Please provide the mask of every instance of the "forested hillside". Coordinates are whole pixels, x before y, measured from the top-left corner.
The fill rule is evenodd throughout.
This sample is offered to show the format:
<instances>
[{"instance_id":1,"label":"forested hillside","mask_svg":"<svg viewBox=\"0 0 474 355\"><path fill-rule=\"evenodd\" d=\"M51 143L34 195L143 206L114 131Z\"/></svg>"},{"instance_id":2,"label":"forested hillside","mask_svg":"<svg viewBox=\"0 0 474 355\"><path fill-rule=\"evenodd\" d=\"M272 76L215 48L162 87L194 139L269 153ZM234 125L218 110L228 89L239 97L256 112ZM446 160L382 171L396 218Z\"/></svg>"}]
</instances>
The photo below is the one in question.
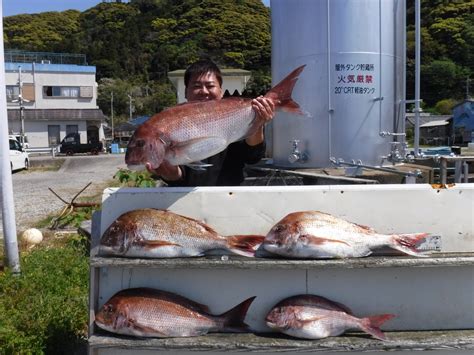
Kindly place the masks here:
<instances>
[{"instance_id":1,"label":"forested hillside","mask_svg":"<svg viewBox=\"0 0 474 355\"><path fill-rule=\"evenodd\" d=\"M128 3L101 3L85 12L71 11L12 16L4 19L5 49L13 49L86 54L88 63L97 67L100 92L98 103L107 115L110 110L110 91L114 92L114 114L128 116L128 94L132 94L136 115L153 113L175 103L174 90L166 78L167 71L185 68L189 63L203 56L211 57L222 67L231 67L252 70L255 78L250 89L254 94L264 91L270 85L270 9L265 7L260 0L132 0ZM422 0L422 96L427 106L434 108L439 101L448 99L448 106L456 100L462 100L465 94L467 79L474 71L474 2L470 0ZM408 2L408 54L407 97L413 98L414 37L413 0ZM437 105L440 111L447 105Z\"/></svg>"}]
</instances>

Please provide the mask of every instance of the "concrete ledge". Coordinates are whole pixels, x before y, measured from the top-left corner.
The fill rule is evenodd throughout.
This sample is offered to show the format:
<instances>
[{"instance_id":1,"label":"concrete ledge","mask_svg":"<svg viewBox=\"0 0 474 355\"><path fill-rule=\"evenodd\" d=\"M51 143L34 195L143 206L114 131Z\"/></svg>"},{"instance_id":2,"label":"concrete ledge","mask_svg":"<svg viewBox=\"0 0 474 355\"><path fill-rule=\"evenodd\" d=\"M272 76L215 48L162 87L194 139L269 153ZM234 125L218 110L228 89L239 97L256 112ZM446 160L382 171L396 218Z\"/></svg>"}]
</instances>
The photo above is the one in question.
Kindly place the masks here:
<instances>
[{"instance_id":1,"label":"concrete ledge","mask_svg":"<svg viewBox=\"0 0 474 355\"><path fill-rule=\"evenodd\" d=\"M97 333L89 338L89 345L91 349L103 349L112 348L128 350L146 350L163 351L167 350L184 351L234 351L257 352L261 353L270 352L274 353L279 352L362 352L385 351L408 351L412 350L421 351L443 349L444 354L454 350L474 350L474 330L450 330L447 331L384 332L389 340L385 342L374 339L364 333L348 333L344 336L327 338L319 340L301 340L274 333L254 334L211 334L199 337L158 339L154 338L147 339L115 336L104 332Z\"/></svg>"},{"instance_id":2,"label":"concrete ledge","mask_svg":"<svg viewBox=\"0 0 474 355\"><path fill-rule=\"evenodd\" d=\"M90 260L90 267L123 267L127 268L142 267L173 269L260 269L266 270L285 269L296 270L294 269L345 268L349 269L364 268L382 268L405 267L425 267L468 266L474 265L474 253L435 253L427 258L420 258L409 256L401 256L379 257L374 256L363 258L337 259L333 260L296 260L261 258L248 258L237 256L214 256L195 258L153 259L120 258L106 257L92 257Z\"/></svg>"}]
</instances>

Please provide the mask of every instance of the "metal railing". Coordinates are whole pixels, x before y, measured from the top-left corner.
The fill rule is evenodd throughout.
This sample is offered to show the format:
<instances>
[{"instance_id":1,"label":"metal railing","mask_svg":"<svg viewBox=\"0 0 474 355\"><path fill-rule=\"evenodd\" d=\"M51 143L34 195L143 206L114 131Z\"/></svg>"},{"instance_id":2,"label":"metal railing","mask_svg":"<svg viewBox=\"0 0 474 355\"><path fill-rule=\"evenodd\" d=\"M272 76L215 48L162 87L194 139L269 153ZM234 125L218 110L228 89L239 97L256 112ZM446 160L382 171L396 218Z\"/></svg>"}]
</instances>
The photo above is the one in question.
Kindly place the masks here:
<instances>
[{"instance_id":1,"label":"metal railing","mask_svg":"<svg viewBox=\"0 0 474 355\"><path fill-rule=\"evenodd\" d=\"M460 182L469 183L469 167L468 162L474 162L474 156L453 156L455 157L447 156L442 156L438 159L440 159L440 180L441 184L446 184L447 180L448 162L455 162L455 173L454 182L457 183L462 183Z\"/></svg>"},{"instance_id":2,"label":"metal railing","mask_svg":"<svg viewBox=\"0 0 474 355\"><path fill-rule=\"evenodd\" d=\"M87 65L86 56L85 54L58 53L44 52L31 52L19 50L6 50L4 54L4 61L14 63L18 62L25 63L32 63L57 64L68 64Z\"/></svg>"},{"instance_id":3,"label":"metal railing","mask_svg":"<svg viewBox=\"0 0 474 355\"><path fill-rule=\"evenodd\" d=\"M55 157L58 152L58 147L37 147L33 148L29 148L23 149L30 154L38 154L47 153L51 154L52 157Z\"/></svg>"}]
</instances>

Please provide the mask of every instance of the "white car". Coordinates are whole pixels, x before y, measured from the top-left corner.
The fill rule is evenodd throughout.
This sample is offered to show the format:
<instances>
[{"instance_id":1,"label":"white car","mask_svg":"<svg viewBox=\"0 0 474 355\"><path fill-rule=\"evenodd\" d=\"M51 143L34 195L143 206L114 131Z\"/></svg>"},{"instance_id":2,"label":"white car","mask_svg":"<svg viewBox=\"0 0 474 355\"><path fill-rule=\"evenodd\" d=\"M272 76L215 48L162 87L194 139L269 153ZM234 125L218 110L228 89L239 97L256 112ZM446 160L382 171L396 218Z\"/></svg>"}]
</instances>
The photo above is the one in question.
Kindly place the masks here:
<instances>
[{"instance_id":1,"label":"white car","mask_svg":"<svg viewBox=\"0 0 474 355\"><path fill-rule=\"evenodd\" d=\"M29 157L28 153L23 150L19 142L15 139L9 139L9 144L10 148L9 152L11 169L12 171L22 169L29 169Z\"/></svg>"}]
</instances>

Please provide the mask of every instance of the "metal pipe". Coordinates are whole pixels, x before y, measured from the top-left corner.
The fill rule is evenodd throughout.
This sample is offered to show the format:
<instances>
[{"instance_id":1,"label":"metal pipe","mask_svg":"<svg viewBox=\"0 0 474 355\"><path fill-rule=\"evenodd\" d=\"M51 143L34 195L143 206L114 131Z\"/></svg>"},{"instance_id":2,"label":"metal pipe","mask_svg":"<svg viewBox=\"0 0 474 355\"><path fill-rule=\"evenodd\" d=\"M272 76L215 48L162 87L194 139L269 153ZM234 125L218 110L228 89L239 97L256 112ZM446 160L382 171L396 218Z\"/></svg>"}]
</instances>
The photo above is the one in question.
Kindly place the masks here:
<instances>
[{"instance_id":1,"label":"metal pipe","mask_svg":"<svg viewBox=\"0 0 474 355\"><path fill-rule=\"evenodd\" d=\"M15 219L15 212L13 194L12 178L9 154L8 129L8 122L6 96L5 67L4 60L4 47L3 38L0 41L0 169L0 176L2 200L2 218L7 266L10 267L13 273L20 273L20 268L19 257ZM3 13L2 6L0 6L0 33L3 33Z\"/></svg>"},{"instance_id":2,"label":"metal pipe","mask_svg":"<svg viewBox=\"0 0 474 355\"><path fill-rule=\"evenodd\" d=\"M420 177L421 179L422 175L421 171L417 170L415 171L417 172L404 172L389 168L379 167L367 165L365 165L361 163L350 162L346 162L332 158L331 161L334 164L338 166L343 165L357 167L368 169L392 173L405 176Z\"/></svg>"},{"instance_id":3,"label":"metal pipe","mask_svg":"<svg viewBox=\"0 0 474 355\"><path fill-rule=\"evenodd\" d=\"M332 95L331 84L331 62L330 64L331 54L330 23L330 2L331 1L327 0L327 61L328 71L327 69L328 77L328 109L328 157L330 161L332 154L332 118L334 111L331 100Z\"/></svg>"},{"instance_id":4,"label":"metal pipe","mask_svg":"<svg viewBox=\"0 0 474 355\"><path fill-rule=\"evenodd\" d=\"M400 128L400 132L405 134L402 140L403 143L406 144L406 56L406 27L407 29L406 22L406 1L404 1L403 12L403 18L402 25L404 29L403 35L404 37L402 43L402 51L401 49L402 57L402 68L403 73L402 88L402 100L400 110L401 117ZM406 152L404 150L403 155L405 156Z\"/></svg>"},{"instance_id":5,"label":"metal pipe","mask_svg":"<svg viewBox=\"0 0 474 355\"><path fill-rule=\"evenodd\" d=\"M414 156L419 158L419 149L420 127L420 114L421 110L420 107L420 72L421 30L421 0L415 0L415 114L414 137Z\"/></svg>"},{"instance_id":6,"label":"metal pipe","mask_svg":"<svg viewBox=\"0 0 474 355\"><path fill-rule=\"evenodd\" d=\"M447 160L445 159L440 159L440 180L441 184L446 184L447 182Z\"/></svg>"},{"instance_id":7,"label":"metal pipe","mask_svg":"<svg viewBox=\"0 0 474 355\"><path fill-rule=\"evenodd\" d=\"M114 138L114 113L113 109L114 99L114 94L112 90L111 95L111 125L112 137L112 141Z\"/></svg>"}]
</instances>

